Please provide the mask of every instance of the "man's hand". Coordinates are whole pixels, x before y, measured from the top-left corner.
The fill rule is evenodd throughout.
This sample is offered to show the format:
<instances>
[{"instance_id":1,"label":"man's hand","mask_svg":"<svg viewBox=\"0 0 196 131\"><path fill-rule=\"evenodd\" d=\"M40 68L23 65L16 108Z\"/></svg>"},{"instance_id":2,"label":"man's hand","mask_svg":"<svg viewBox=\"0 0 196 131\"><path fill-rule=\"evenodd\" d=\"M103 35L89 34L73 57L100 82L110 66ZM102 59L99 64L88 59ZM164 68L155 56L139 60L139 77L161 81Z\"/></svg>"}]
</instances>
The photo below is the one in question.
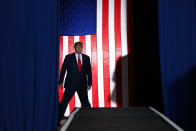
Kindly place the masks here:
<instances>
[{"instance_id":1,"label":"man's hand","mask_svg":"<svg viewBox=\"0 0 196 131\"><path fill-rule=\"evenodd\" d=\"M63 88L63 83L61 83L59 84L60 88Z\"/></svg>"},{"instance_id":2,"label":"man's hand","mask_svg":"<svg viewBox=\"0 0 196 131\"><path fill-rule=\"evenodd\" d=\"M88 85L88 90L92 89L91 88L91 85Z\"/></svg>"}]
</instances>

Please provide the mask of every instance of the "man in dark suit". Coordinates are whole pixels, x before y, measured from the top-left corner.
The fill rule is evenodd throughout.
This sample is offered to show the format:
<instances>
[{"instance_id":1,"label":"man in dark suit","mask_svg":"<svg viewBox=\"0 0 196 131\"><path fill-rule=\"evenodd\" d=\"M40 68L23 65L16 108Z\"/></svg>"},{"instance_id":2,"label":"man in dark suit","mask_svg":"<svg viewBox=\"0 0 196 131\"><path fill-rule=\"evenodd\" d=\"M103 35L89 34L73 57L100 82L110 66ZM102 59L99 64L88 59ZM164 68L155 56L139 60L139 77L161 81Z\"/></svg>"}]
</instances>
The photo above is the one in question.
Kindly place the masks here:
<instances>
[{"instance_id":1,"label":"man in dark suit","mask_svg":"<svg viewBox=\"0 0 196 131\"><path fill-rule=\"evenodd\" d=\"M83 43L81 42L76 42L74 45L75 53L70 54L65 56L65 58L61 69L59 82L60 88L63 88L63 82L65 74L66 71L67 73L66 78L64 84L65 92L64 90L63 98L60 104L59 105L59 121L58 119L59 124L63 116L68 104L75 92L77 92L81 103L82 107L91 107L91 106L88 99L88 94L87 90L90 90L92 83L92 76L90 60L89 56L82 54L83 47Z\"/></svg>"}]
</instances>

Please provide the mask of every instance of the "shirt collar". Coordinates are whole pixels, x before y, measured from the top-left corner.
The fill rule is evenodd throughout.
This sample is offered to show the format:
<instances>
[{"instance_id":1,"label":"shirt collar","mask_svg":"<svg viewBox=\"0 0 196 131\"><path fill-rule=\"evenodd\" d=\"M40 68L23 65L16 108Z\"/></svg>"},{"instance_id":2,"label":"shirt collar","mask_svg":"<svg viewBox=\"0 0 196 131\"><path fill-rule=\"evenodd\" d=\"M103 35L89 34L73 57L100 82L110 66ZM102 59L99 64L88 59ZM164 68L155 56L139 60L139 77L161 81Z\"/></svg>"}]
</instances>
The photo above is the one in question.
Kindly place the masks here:
<instances>
[{"instance_id":1,"label":"shirt collar","mask_svg":"<svg viewBox=\"0 0 196 131\"><path fill-rule=\"evenodd\" d=\"M75 55L78 56L79 54L75 52ZM80 57L82 57L82 54L80 54Z\"/></svg>"}]
</instances>

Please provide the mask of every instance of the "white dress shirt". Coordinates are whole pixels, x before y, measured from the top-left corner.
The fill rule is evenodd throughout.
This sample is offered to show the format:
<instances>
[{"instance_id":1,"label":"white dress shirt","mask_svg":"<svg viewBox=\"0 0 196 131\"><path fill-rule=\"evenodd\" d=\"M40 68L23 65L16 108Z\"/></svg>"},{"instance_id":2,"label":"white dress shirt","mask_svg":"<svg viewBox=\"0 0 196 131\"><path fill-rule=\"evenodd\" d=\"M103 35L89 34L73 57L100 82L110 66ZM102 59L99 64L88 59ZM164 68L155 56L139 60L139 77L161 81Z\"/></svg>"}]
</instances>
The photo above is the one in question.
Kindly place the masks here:
<instances>
[{"instance_id":1,"label":"white dress shirt","mask_svg":"<svg viewBox=\"0 0 196 131\"><path fill-rule=\"evenodd\" d=\"M79 54L75 52L75 54L77 62L78 64L78 56ZM82 64L82 54L80 54L81 66Z\"/></svg>"}]
</instances>

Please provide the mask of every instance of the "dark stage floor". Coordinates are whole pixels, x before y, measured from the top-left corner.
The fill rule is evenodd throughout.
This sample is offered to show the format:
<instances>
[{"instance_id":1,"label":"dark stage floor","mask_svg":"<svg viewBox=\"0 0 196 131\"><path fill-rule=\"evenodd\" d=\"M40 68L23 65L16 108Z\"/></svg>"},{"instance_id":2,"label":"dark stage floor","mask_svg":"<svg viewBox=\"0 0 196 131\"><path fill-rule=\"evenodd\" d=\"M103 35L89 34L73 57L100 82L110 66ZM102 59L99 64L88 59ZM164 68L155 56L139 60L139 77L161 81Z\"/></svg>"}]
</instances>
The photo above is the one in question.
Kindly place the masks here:
<instances>
[{"instance_id":1,"label":"dark stage floor","mask_svg":"<svg viewBox=\"0 0 196 131\"><path fill-rule=\"evenodd\" d=\"M76 108L72 113L61 130L62 131L82 131L80 130L87 131L128 131L132 130L155 131L167 131L182 130L182 129L168 119L163 117L166 117L152 108L142 107L134 107L132 108L88 108L90 109L84 108Z\"/></svg>"}]
</instances>

